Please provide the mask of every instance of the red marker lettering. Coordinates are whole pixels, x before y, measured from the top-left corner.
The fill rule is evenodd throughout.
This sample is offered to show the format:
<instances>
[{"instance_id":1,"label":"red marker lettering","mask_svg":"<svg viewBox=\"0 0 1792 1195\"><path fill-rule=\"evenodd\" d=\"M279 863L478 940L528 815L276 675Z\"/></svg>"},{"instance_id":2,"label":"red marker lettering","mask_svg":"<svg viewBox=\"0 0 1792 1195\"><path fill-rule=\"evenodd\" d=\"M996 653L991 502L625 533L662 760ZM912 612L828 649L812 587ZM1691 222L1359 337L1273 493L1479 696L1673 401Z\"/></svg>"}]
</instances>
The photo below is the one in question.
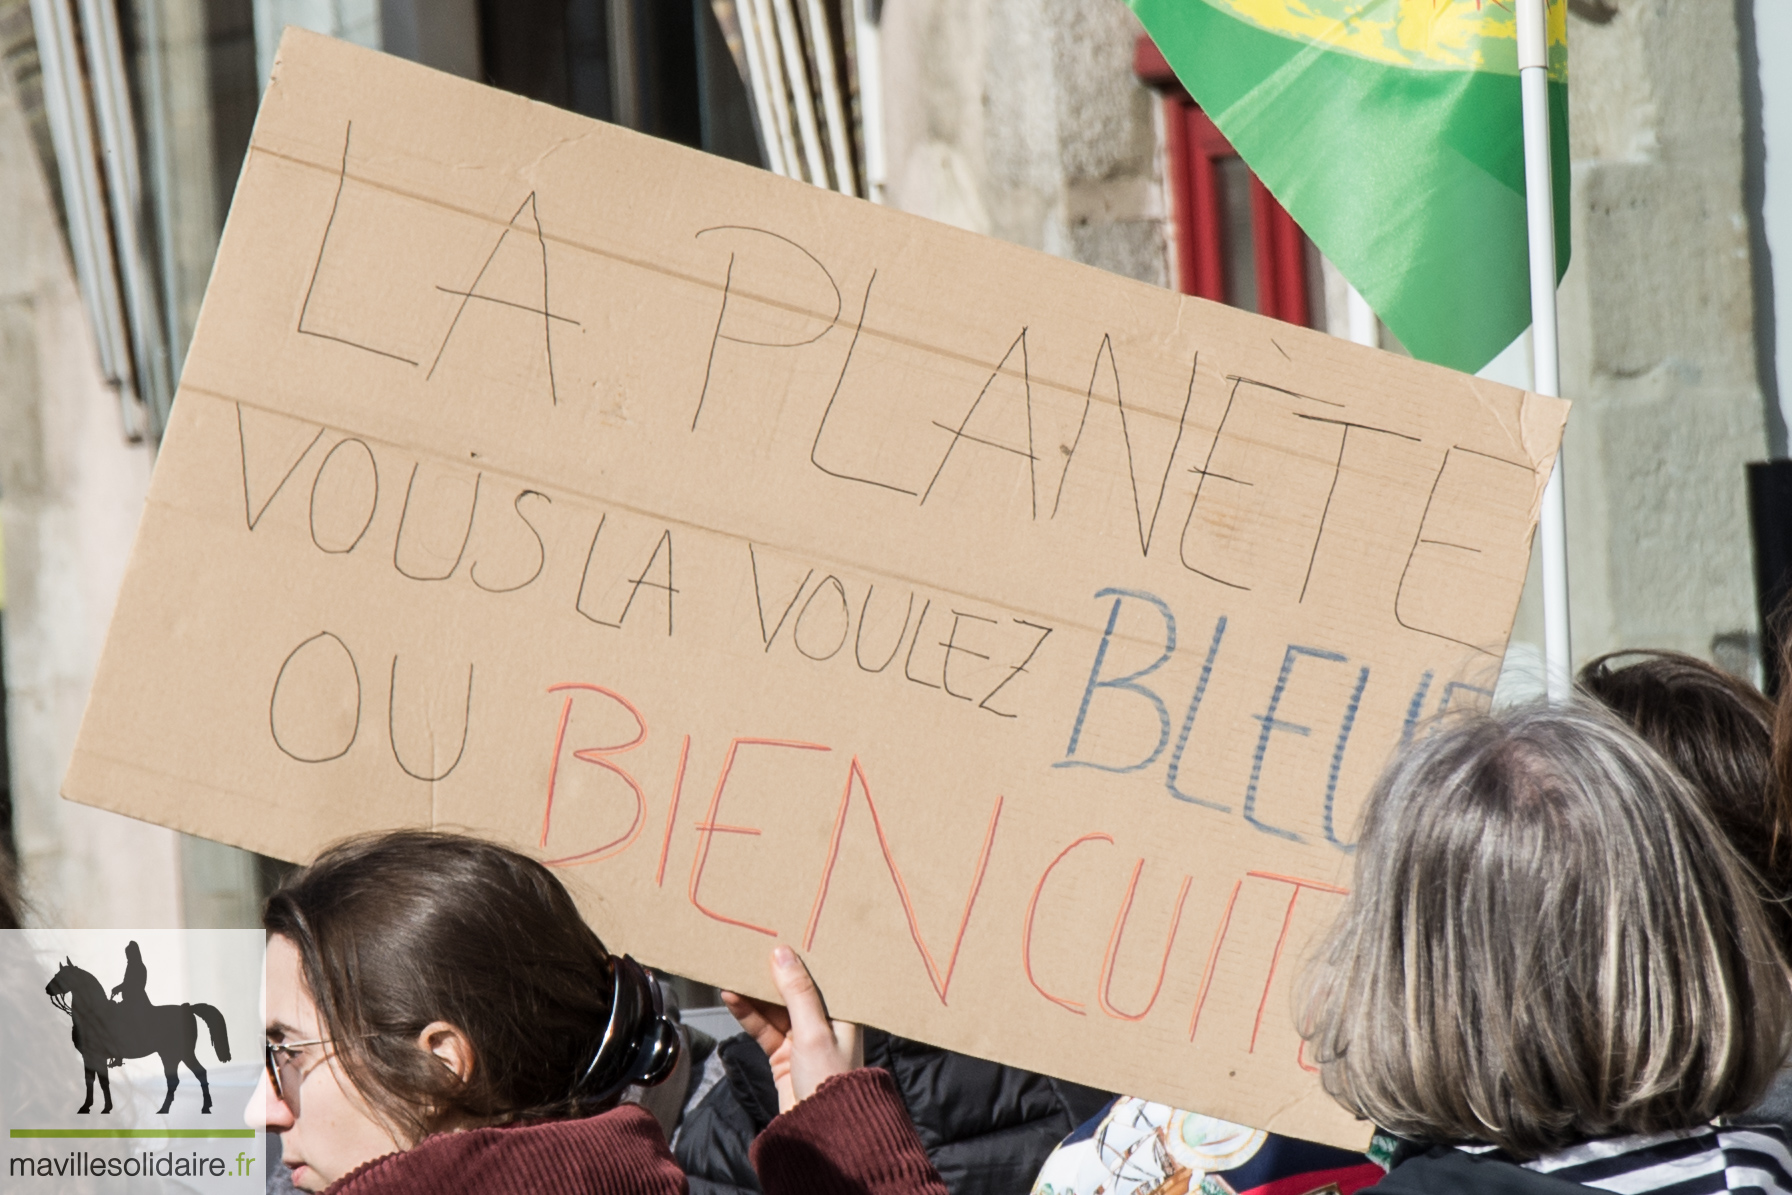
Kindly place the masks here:
<instances>
[{"instance_id":1,"label":"red marker lettering","mask_svg":"<svg viewBox=\"0 0 1792 1195\"><path fill-rule=\"evenodd\" d=\"M1135 864L1121 908L1109 938L1097 989L1098 1003L1103 1012L1118 1019L1137 1022L1149 1013L1161 991L1192 877L1184 875L1174 906L1172 918L1155 984L1144 1008L1135 1014L1122 1011L1112 1004L1110 994L1115 961L1145 861L1142 857Z\"/></svg>"},{"instance_id":2,"label":"red marker lettering","mask_svg":"<svg viewBox=\"0 0 1792 1195\"><path fill-rule=\"evenodd\" d=\"M596 862L620 853L632 845L644 827L646 807L645 795L640 785L631 774L608 758L636 748L647 739L647 726L639 710L620 694L601 686L582 683L563 683L550 686L549 693L573 690L594 692L612 699L626 709L637 722L638 732L634 738L621 745L580 749L573 752L575 759L601 767L617 775L629 786L635 797L635 815L628 830L620 837L608 843L574 855L545 861L548 866L566 866ZM539 844L544 849L548 841L558 776L558 769L574 699L570 693L564 700L556 737Z\"/></svg>"},{"instance_id":3,"label":"red marker lettering","mask_svg":"<svg viewBox=\"0 0 1792 1195\"><path fill-rule=\"evenodd\" d=\"M1083 1004L1054 995L1043 988L1034 976L1031 964L1031 946L1037 905L1050 876L1055 869L1072 851L1088 842L1102 841L1113 845L1114 839L1107 833L1097 832L1084 835L1076 839L1061 851L1046 868L1035 888L1030 899L1024 924L1022 945L1023 967L1029 983L1046 999L1078 1015L1086 1015Z\"/></svg>"},{"instance_id":4,"label":"red marker lettering","mask_svg":"<svg viewBox=\"0 0 1792 1195\"><path fill-rule=\"evenodd\" d=\"M817 751L830 751L828 746L797 741L738 737L730 741L706 817L694 827L699 834L688 891L689 900L699 911L716 920L774 937L780 936L776 930L727 916L703 905L699 899L699 886L708 858L711 841L715 833L730 833L757 836L762 832L759 828L718 824L716 818L728 778L740 746L762 746Z\"/></svg>"},{"instance_id":5,"label":"red marker lettering","mask_svg":"<svg viewBox=\"0 0 1792 1195\"><path fill-rule=\"evenodd\" d=\"M855 779L864 795L878 841L904 911L912 937L920 953L931 983L942 1003L947 1003L947 995L965 933L986 872L1003 803L1001 795L996 799L950 954L943 969L937 963L920 930L916 913L904 879L895 859L859 759L854 755L833 828L827 860L803 940L805 951L812 947L840 848Z\"/></svg>"}]
</instances>

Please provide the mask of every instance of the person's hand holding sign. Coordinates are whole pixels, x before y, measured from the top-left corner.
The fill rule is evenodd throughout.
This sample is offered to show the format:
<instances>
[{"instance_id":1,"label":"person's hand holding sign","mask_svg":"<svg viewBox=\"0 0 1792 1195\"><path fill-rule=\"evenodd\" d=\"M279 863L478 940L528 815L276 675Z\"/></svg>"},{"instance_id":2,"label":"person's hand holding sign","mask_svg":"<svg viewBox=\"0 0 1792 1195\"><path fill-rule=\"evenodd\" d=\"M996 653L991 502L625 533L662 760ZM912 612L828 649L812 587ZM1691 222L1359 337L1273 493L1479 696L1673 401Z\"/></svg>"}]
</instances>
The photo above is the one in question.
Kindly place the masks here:
<instances>
[{"instance_id":1,"label":"person's hand holding sign","mask_svg":"<svg viewBox=\"0 0 1792 1195\"><path fill-rule=\"evenodd\" d=\"M722 992L723 1001L740 1024L768 1055L779 1094L779 1112L784 1113L809 1096L826 1080L864 1065L861 1033L858 1025L829 1019L822 996L802 960L788 946L778 946L770 957L773 980L784 1004L770 1004L731 992Z\"/></svg>"}]
</instances>

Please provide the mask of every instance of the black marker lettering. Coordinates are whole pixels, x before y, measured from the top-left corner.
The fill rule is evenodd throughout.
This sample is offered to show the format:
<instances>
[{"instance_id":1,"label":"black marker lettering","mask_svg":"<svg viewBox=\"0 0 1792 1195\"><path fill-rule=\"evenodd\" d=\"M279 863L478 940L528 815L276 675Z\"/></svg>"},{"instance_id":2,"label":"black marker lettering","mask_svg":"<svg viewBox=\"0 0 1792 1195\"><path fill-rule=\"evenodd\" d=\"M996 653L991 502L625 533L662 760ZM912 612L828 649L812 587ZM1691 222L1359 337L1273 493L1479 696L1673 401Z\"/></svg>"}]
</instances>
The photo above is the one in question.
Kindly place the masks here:
<instances>
[{"instance_id":1,"label":"black marker lettering","mask_svg":"<svg viewBox=\"0 0 1792 1195\"><path fill-rule=\"evenodd\" d=\"M350 144L352 136L352 120L346 124L343 151L337 185L330 212L308 284L296 327L298 333L336 342L415 367L419 362L402 355L361 342L321 331L307 325L310 305L339 211L342 196L346 186Z\"/></svg>"},{"instance_id":2,"label":"black marker lettering","mask_svg":"<svg viewBox=\"0 0 1792 1195\"><path fill-rule=\"evenodd\" d=\"M1034 448L1034 436L1030 378L1026 340L1027 329L1023 328L955 428L944 424L935 424L952 435L929 484L919 499L923 505L939 480L960 441L968 441L974 444L1023 458L1028 462L1030 503L1033 517L1037 518L1037 459ZM984 398L995 384L1017 349L1020 353L1027 433L1027 444L1025 450L966 432Z\"/></svg>"},{"instance_id":3,"label":"black marker lettering","mask_svg":"<svg viewBox=\"0 0 1792 1195\"><path fill-rule=\"evenodd\" d=\"M1028 666L1032 661L1046 640L1053 632L1053 628L1032 623L1023 619L1016 618L1012 620L1018 624L1040 632L1039 637L1025 658L1018 665L1014 666L1008 675L978 703L978 707L998 716L1008 718L1017 717L1015 713L1001 711L990 706L989 702L1020 674L1028 670Z\"/></svg>"},{"instance_id":4,"label":"black marker lettering","mask_svg":"<svg viewBox=\"0 0 1792 1195\"><path fill-rule=\"evenodd\" d=\"M302 763L324 763L340 758L351 749L358 735L362 704L362 690L355 657L341 638L326 630L304 640L289 653L278 672L269 700L269 729L276 747L289 757ZM345 737L329 717L331 686L352 690L354 712ZM292 694L287 688L289 671L302 655L306 658L299 668L304 679L293 683L311 682L312 690ZM287 691L289 704L282 702L283 691ZM341 671L342 662L347 664L347 674Z\"/></svg>"},{"instance_id":5,"label":"black marker lettering","mask_svg":"<svg viewBox=\"0 0 1792 1195\"><path fill-rule=\"evenodd\" d=\"M920 641L924 627L925 618L930 608L931 602L929 598L924 604L920 617L917 621L915 633L905 659L904 675L909 681L926 687L937 688L940 687L912 675L912 658L916 647Z\"/></svg>"},{"instance_id":6,"label":"black marker lettering","mask_svg":"<svg viewBox=\"0 0 1792 1195\"><path fill-rule=\"evenodd\" d=\"M236 403L244 497L245 519L248 530L254 531L269 506L311 450L323 437L325 430L321 427L285 471L280 480L262 503L259 509L254 508L251 496L251 486L249 476L247 437L244 425L242 404Z\"/></svg>"},{"instance_id":7,"label":"black marker lettering","mask_svg":"<svg viewBox=\"0 0 1792 1195\"><path fill-rule=\"evenodd\" d=\"M735 270L740 254L731 250L724 278L724 287L709 351L703 386L693 412L691 431L696 430L713 383L718 347L724 341L751 346L774 348L798 348L818 341L836 326L842 307L842 299L838 285L824 264L797 241L766 230L749 226L725 225L702 229L696 234L699 238L715 234L747 234L734 238L758 250L748 261L755 260L770 253L781 253L788 259L788 249L793 249L809 262L820 275L832 296L834 311L826 316L815 315L802 300L743 293L742 299L750 299L765 307L819 321L822 326L810 336L802 337L794 330L788 335L773 340L744 335L731 331L730 306L736 306L736 322L741 318L735 294ZM762 237L768 241L753 241L751 237Z\"/></svg>"},{"instance_id":8,"label":"black marker lettering","mask_svg":"<svg viewBox=\"0 0 1792 1195\"><path fill-rule=\"evenodd\" d=\"M756 608L758 613L764 649L767 653L811 578L814 570L810 569L793 593L778 621L768 632L765 621L765 611L757 567L756 556L753 546L750 542L748 545L755 592Z\"/></svg>"},{"instance_id":9,"label":"black marker lettering","mask_svg":"<svg viewBox=\"0 0 1792 1195\"><path fill-rule=\"evenodd\" d=\"M669 529L663 532L640 574L630 580L630 594L617 620L613 622L596 617L582 608L584 590L596 544L607 517L605 513L593 537L574 608L591 622L614 629L622 628L636 598L643 587L661 590L666 595L667 613L667 633L670 638L674 631L673 610L673 595L678 591L674 585L672 536ZM666 558L664 582L646 580L664 549Z\"/></svg>"},{"instance_id":10,"label":"black marker lettering","mask_svg":"<svg viewBox=\"0 0 1792 1195\"><path fill-rule=\"evenodd\" d=\"M461 546L453 562L447 571L438 576L431 576L410 572L399 562L399 558L416 478L420 466L414 464L408 483L399 526L394 541L393 564L395 569L408 578L421 581L441 581L451 577L460 564L471 536L479 498L482 474L476 474L473 494L469 509Z\"/></svg>"},{"instance_id":11,"label":"black marker lettering","mask_svg":"<svg viewBox=\"0 0 1792 1195\"><path fill-rule=\"evenodd\" d=\"M326 553L337 554L349 554L359 544L371 525L378 506L378 469L371 448L362 440L351 438L337 443L325 457L313 482L311 493L309 516L310 533L315 546ZM338 453L351 445L361 450L370 482L366 512L353 534L345 537L346 545L338 547L330 546L319 536L318 509L320 489L326 492L325 477Z\"/></svg>"},{"instance_id":12,"label":"black marker lettering","mask_svg":"<svg viewBox=\"0 0 1792 1195\"><path fill-rule=\"evenodd\" d=\"M1199 354L1194 356L1184 403L1178 419L1176 434L1169 451L1149 522L1144 517L1131 435L1118 371L1110 336L1104 334L1102 344L1098 350L1084 409L1077 433L1067 453L1052 511L1054 519L1063 496L1064 486L1087 424L1101 370L1102 358L1106 354L1121 428L1142 556L1148 557L1156 525L1167 490L1167 485L1185 429L1197 375Z\"/></svg>"},{"instance_id":13,"label":"black marker lettering","mask_svg":"<svg viewBox=\"0 0 1792 1195\"><path fill-rule=\"evenodd\" d=\"M489 586L480 581L477 574L478 560L473 564L469 574L474 584L484 591L494 593L509 593L530 585L540 576L545 566L545 545L539 530L529 519L522 507L522 499L533 496L551 505L552 499L537 490L527 489L521 491L513 501L513 508L518 518L529 531L535 540L537 555L537 564L527 578L511 586Z\"/></svg>"},{"instance_id":14,"label":"black marker lettering","mask_svg":"<svg viewBox=\"0 0 1792 1195\"><path fill-rule=\"evenodd\" d=\"M439 347L426 377L432 380L470 302L475 299L541 316L543 345L551 401L557 405L558 393L554 369L552 331L555 321L578 325L579 322L553 312L549 303L549 260L535 192L530 192L507 222L470 286L463 290L438 285L437 290L460 297L460 302ZM528 212L539 256L542 281L540 306L480 292L481 282L526 210Z\"/></svg>"},{"instance_id":15,"label":"black marker lettering","mask_svg":"<svg viewBox=\"0 0 1792 1195\"><path fill-rule=\"evenodd\" d=\"M939 644L945 651L941 667L941 686L947 694L968 702L972 700L971 695L958 693L951 689L949 678L950 662L954 652L987 661L990 656L957 645L956 638L961 620L970 619L995 625L995 619L953 610L954 620L947 640Z\"/></svg>"},{"instance_id":16,"label":"black marker lettering","mask_svg":"<svg viewBox=\"0 0 1792 1195\"><path fill-rule=\"evenodd\" d=\"M872 289L876 280L875 269L868 282L859 318L836 384L818 424L811 448L810 461L817 469L831 477L865 484L915 497L916 491L890 483L839 471L822 464L819 459L820 444L828 422L846 379L865 321Z\"/></svg>"},{"instance_id":17,"label":"black marker lettering","mask_svg":"<svg viewBox=\"0 0 1792 1195\"><path fill-rule=\"evenodd\" d=\"M398 656L394 655L391 672L389 695L389 712L388 735L393 758L407 775L418 780L434 783L444 779L455 770L464 755L470 733L470 715L474 676L474 665L470 662L468 667L465 706L459 747L453 761L440 774L426 775L412 769L405 761L398 748L396 729L396 700ZM431 762L434 762L433 735L431 745Z\"/></svg>"},{"instance_id":18,"label":"black marker lettering","mask_svg":"<svg viewBox=\"0 0 1792 1195\"><path fill-rule=\"evenodd\" d=\"M1357 430L1391 436L1416 443L1420 442L1420 438L1389 430L1337 419L1329 419L1297 413L1296 417L1308 421L1338 425L1341 430L1338 454L1333 466L1331 483L1310 554L1298 601L1303 602L1312 577L1312 573L1339 478L1351 430Z\"/></svg>"},{"instance_id":19,"label":"black marker lettering","mask_svg":"<svg viewBox=\"0 0 1792 1195\"><path fill-rule=\"evenodd\" d=\"M855 662L861 670L875 674L881 673L888 667L901 647L902 641L907 631L912 611L914 595L912 589L909 595L902 626L889 654L883 664L876 668L870 668L864 663L861 647L862 636L868 617L868 607L876 586L872 585L868 589L866 596L862 605L857 629L855 633Z\"/></svg>"},{"instance_id":20,"label":"black marker lettering","mask_svg":"<svg viewBox=\"0 0 1792 1195\"><path fill-rule=\"evenodd\" d=\"M813 590L793 626L793 643L799 652L808 658L817 661L831 659L844 645L850 629L850 607L843 585L838 578L830 574ZM838 639L833 646L824 652L812 652L803 645L802 629L815 601L831 583L838 598L841 622Z\"/></svg>"}]
</instances>

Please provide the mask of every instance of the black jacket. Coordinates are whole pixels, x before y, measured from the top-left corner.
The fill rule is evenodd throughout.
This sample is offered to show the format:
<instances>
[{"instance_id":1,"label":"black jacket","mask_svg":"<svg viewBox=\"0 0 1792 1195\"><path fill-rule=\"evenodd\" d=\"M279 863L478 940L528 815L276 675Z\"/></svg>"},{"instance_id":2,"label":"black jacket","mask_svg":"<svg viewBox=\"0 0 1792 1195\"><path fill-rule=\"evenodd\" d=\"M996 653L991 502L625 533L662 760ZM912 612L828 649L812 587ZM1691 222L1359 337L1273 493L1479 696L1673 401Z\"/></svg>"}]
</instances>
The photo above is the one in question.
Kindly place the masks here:
<instances>
[{"instance_id":1,"label":"black jacket","mask_svg":"<svg viewBox=\"0 0 1792 1195\"><path fill-rule=\"evenodd\" d=\"M1532 1170L1496 1156L1471 1154L1448 1146L1425 1147L1402 1143L1395 1153L1389 1173L1381 1182L1357 1195L1588 1195L1591 1188Z\"/></svg>"},{"instance_id":2,"label":"black jacket","mask_svg":"<svg viewBox=\"0 0 1792 1195\"><path fill-rule=\"evenodd\" d=\"M891 1073L930 1157L953 1195L1022 1195L1030 1189L1041 1165L1058 1142L1112 1099L1110 1094L866 1029L866 1063ZM722 1041L715 1050L725 1074L686 1109L672 1141L674 1155L689 1177L691 1195L752 1195L760 1190L748 1156L749 1145L777 1113L777 1096L767 1058L745 1034Z\"/></svg>"}]
</instances>

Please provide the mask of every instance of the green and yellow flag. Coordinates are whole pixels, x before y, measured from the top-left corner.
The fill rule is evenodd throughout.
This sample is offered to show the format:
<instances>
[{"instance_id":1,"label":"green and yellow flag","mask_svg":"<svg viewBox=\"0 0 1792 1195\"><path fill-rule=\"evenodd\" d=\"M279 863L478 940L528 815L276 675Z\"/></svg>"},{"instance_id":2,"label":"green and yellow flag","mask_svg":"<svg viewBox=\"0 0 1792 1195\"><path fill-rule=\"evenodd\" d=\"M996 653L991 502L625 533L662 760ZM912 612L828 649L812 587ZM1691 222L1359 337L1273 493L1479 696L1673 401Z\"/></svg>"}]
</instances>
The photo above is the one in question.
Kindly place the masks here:
<instances>
[{"instance_id":1,"label":"green and yellow flag","mask_svg":"<svg viewBox=\"0 0 1792 1195\"><path fill-rule=\"evenodd\" d=\"M1472 372L1483 366L1530 325L1521 108L1513 0L1129 0L1181 82L1261 180L1416 357ZM1558 281L1569 260L1566 88L1566 0L1547 0L1547 19Z\"/></svg>"}]
</instances>

